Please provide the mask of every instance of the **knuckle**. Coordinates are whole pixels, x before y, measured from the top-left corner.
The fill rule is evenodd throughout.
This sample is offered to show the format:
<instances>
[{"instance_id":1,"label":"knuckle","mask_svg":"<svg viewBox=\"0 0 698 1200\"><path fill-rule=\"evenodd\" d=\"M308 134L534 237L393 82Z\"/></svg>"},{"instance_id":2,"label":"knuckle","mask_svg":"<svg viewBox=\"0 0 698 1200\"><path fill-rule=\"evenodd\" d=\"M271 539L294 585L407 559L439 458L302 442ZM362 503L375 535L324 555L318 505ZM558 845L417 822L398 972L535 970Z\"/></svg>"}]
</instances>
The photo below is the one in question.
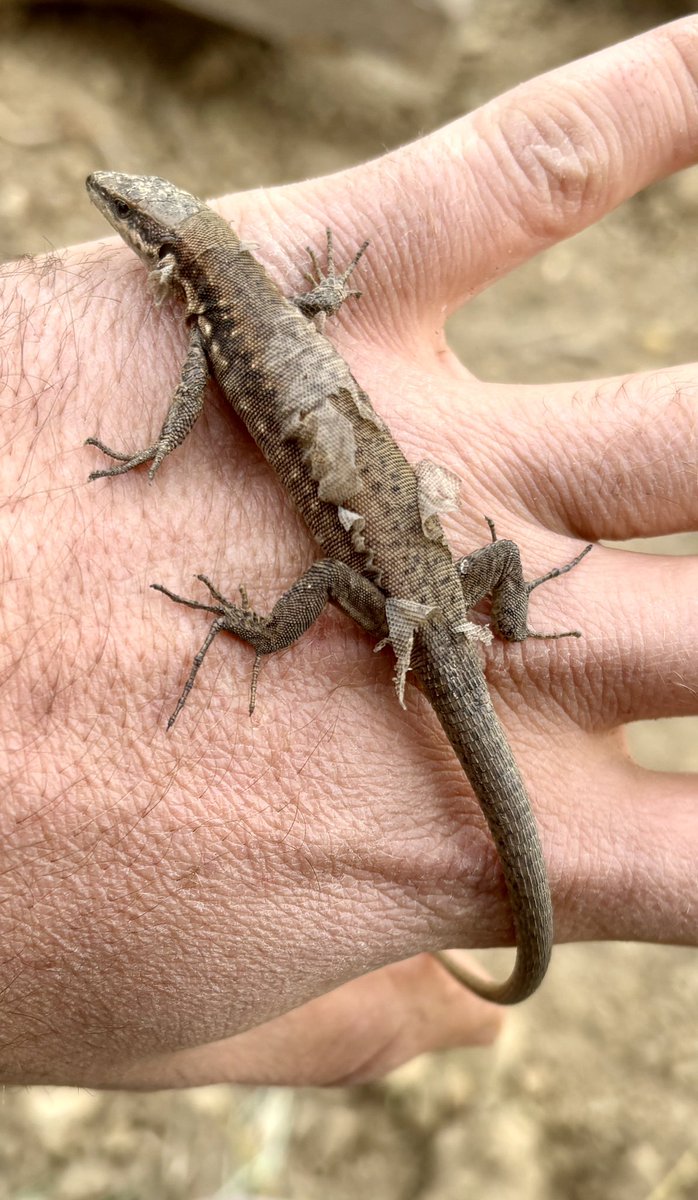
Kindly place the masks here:
<instances>
[{"instance_id":1,"label":"knuckle","mask_svg":"<svg viewBox=\"0 0 698 1200\"><path fill-rule=\"evenodd\" d=\"M538 97L537 103L524 109L510 103L497 114L495 127L485 132L507 186L504 195L506 205L513 209L517 220L534 237L549 241L586 223L592 214L603 208L609 193L609 166L612 156L607 137L581 106L553 106L550 101Z\"/></svg>"}]
</instances>

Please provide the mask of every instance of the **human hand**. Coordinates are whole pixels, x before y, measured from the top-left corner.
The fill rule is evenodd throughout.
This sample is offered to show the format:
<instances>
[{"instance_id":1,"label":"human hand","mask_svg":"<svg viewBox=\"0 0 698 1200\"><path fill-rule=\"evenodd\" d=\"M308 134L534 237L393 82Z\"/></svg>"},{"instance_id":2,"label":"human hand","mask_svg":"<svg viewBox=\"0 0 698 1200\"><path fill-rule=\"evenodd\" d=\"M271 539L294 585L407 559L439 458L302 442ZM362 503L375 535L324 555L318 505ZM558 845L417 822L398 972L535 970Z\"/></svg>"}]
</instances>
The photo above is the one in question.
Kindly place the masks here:
<instances>
[{"instance_id":1,"label":"human hand","mask_svg":"<svg viewBox=\"0 0 698 1200\"><path fill-rule=\"evenodd\" d=\"M255 718L247 718L250 654L220 638L172 735L163 728L204 631L194 615L169 608L147 585L156 580L184 592L190 575L202 569L230 592L244 580L256 607L267 608L314 555L302 526L250 440L217 403L150 489L141 476L76 487L96 463L80 442L95 431L113 444L138 446L159 423L184 353L186 334L170 310L154 311L141 268L124 247L71 250L61 259L7 268L3 285L3 359L7 393L5 630L4 769L10 799L3 810L5 1031L0 1059L4 1079L155 1086L173 1079L271 1079L267 1051L279 1029L288 1054L280 1077L321 1081L327 1061L326 1019L351 1028L348 1012L380 1014L330 1078L365 1077L366 1058L390 1066L395 1013L371 1002L403 978L401 1057L428 1046L464 1041L494 1017L426 958L353 982L264 1029L227 1039L390 961L429 947L502 942L512 935L495 853L457 763L422 698L411 692L405 714L395 702L388 656L373 657L370 641L338 614L328 614L295 649L264 667ZM305 242L320 246L327 223L348 257L365 235L373 241L360 275L365 298L327 329L412 461L430 456L462 478L461 510L447 525L455 554L486 542L484 513L520 545L529 577L573 556L582 540L675 532L695 525L695 368L552 388L487 385L471 378L445 346L444 316L502 272L589 223L652 180L695 160L697 140L698 21L689 18L524 86L429 138L360 168L324 180L229 198L218 206L291 292L298 291ZM698 830L689 780L640 772L625 757L618 722L691 712L696 689L695 563L596 550L574 573L535 594L530 620L536 629L582 627L584 641L492 646L487 674L541 823L561 939L616 937L696 942Z\"/></svg>"}]
</instances>

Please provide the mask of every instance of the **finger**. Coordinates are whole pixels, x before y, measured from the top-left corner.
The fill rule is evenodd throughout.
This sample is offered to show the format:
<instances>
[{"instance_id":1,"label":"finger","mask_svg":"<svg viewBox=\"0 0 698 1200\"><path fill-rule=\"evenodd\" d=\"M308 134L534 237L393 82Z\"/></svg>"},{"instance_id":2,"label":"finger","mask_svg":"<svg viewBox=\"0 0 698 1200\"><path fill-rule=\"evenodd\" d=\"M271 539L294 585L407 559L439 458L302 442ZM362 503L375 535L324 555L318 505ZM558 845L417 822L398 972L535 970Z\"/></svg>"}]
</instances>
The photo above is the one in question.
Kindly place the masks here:
<instances>
[{"instance_id":1,"label":"finger","mask_svg":"<svg viewBox=\"0 0 698 1200\"><path fill-rule=\"evenodd\" d=\"M507 691L512 663L522 656L525 669L541 695L555 700L554 719L557 723L559 704L573 723L588 731L608 731L632 721L698 716L698 624L695 613L698 590L698 558L651 555L597 546L573 572L533 593L528 616L530 628L538 632L554 632L574 628L581 632L581 640L570 642L526 641L521 647L495 645L489 653L489 678L498 689ZM523 557L526 578L533 578L551 562L549 538L536 554L529 548ZM557 559L561 563L570 556L566 546ZM531 717L530 708L523 712L524 725Z\"/></svg>"},{"instance_id":2,"label":"finger","mask_svg":"<svg viewBox=\"0 0 698 1200\"><path fill-rule=\"evenodd\" d=\"M492 281L547 246L590 225L646 185L696 161L698 154L698 19L690 16L530 81L437 132L368 165L322 182L322 204L345 213L362 212L362 236L373 236L374 256L381 251L369 227L388 231L386 241L420 300L443 312L444 301L451 310ZM415 312L413 296L407 310Z\"/></svg>"},{"instance_id":3,"label":"finger","mask_svg":"<svg viewBox=\"0 0 698 1200\"><path fill-rule=\"evenodd\" d=\"M614 728L629 721L696 715L698 708L698 623L695 619L696 595L698 591L698 558L649 555L600 547L586 560L584 576L577 579L577 591L555 600L561 612L575 610L583 633L582 652L585 656L585 679L577 682L577 693L582 705L588 706L584 722L587 728L598 730ZM591 599L584 604L585 592ZM552 620L559 619L556 611Z\"/></svg>"},{"instance_id":4,"label":"finger","mask_svg":"<svg viewBox=\"0 0 698 1200\"><path fill-rule=\"evenodd\" d=\"M698 944L698 893L695 882L698 859L698 780L695 776L650 772L627 761L614 762L605 770L588 775L585 809L572 814L567 822L559 821L546 841L560 901L556 914L556 933L561 940L596 939L637 940L690 945ZM577 863L562 882L563 863L569 863L570 837L577 848Z\"/></svg>"},{"instance_id":5,"label":"finger","mask_svg":"<svg viewBox=\"0 0 698 1200\"><path fill-rule=\"evenodd\" d=\"M641 536L647 537L694 530L698 523L698 366L693 365L598 381L541 387L498 388L499 417L492 431L494 478L516 472L516 488L535 516L549 521L552 508L565 529L587 540L618 540ZM501 425L516 420L516 461L506 459L506 446L495 435ZM479 420L475 404L464 415L464 421ZM521 463L526 463L526 477L521 477Z\"/></svg>"},{"instance_id":6,"label":"finger","mask_svg":"<svg viewBox=\"0 0 698 1200\"><path fill-rule=\"evenodd\" d=\"M477 998L453 980L433 957L425 954L364 976L277 1019L224 1041L160 1056L118 1073L109 1086L153 1088L192 1086L223 1081L273 1085L299 1085L332 1086L375 1079L422 1052L456 1046L490 1044L498 1034L504 1019L502 1010ZM467 954L463 966L474 967Z\"/></svg>"}]
</instances>

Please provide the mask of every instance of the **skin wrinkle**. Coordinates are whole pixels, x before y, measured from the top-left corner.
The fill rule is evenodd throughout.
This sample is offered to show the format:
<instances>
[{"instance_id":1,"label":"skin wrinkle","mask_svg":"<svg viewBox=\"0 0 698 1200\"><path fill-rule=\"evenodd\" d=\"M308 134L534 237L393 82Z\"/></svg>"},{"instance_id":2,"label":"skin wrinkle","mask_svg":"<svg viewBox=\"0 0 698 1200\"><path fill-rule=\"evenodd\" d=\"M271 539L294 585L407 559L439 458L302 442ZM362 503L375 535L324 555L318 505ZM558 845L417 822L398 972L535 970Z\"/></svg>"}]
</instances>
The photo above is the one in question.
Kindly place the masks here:
<instances>
[{"instance_id":1,"label":"skin wrinkle","mask_svg":"<svg viewBox=\"0 0 698 1200\"><path fill-rule=\"evenodd\" d=\"M676 27L670 40L670 48L684 73L688 86L686 98L684 105L684 126L688 126L698 103L698 56L695 49L695 40L686 29ZM683 100L683 90L673 68L674 64L672 61L672 69L668 73L679 94Z\"/></svg>"},{"instance_id":2,"label":"skin wrinkle","mask_svg":"<svg viewBox=\"0 0 698 1200\"><path fill-rule=\"evenodd\" d=\"M612 877L614 891L618 894L620 907L629 909L640 895L648 911L647 925L640 940L653 941L653 932L661 922L668 901L660 880L667 875L663 869L661 848L664 837L661 824L656 825L652 840L648 842L643 816L648 800L646 773L629 764L623 781L625 786L632 788L634 803L622 817L624 833L633 845L633 854L629 856L617 856L605 864L595 859L594 854L589 854L591 886L603 887L604 878ZM612 810L608 810L608 840L617 843L619 815ZM653 772L652 787L661 785L662 781L673 785L674 777ZM609 921L602 918L601 926L603 937L608 931ZM672 870L675 870L677 847L672 847ZM649 859L656 869L651 871L646 870ZM594 808L598 810L598 800L594 796ZM682 940L677 932L677 945Z\"/></svg>"},{"instance_id":3,"label":"skin wrinkle","mask_svg":"<svg viewBox=\"0 0 698 1200\"><path fill-rule=\"evenodd\" d=\"M426 861L434 860L434 866L429 868L429 876L432 880L431 887L447 892L451 879L456 880L461 869L456 842L460 836L470 838L468 817L463 827L462 800L462 783L458 767L443 747L436 748L428 735L432 730L425 724L425 734L420 740L425 750L439 764L439 776L431 790L441 796L444 815L449 824L444 834L436 839L424 839L429 844L421 845L421 835L416 840L416 858L411 857L407 877L416 879L425 877ZM358 853L366 858L366 830L372 827L372 804L362 786L361 776L350 773L357 795L365 795L365 818L355 802L350 806ZM380 879L392 875L392 853L385 859L381 850L377 856L370 859L370 875ZM399 827L399 806L395 812L395 830L390 826L383 829L383 839L389 847ZM473 827L480 835L482 831L481 818L473 812ZM401 870L404 878L405 866L403 857L395 859L394 866ZM456 850L452 863L443 857L447 848ZM419 791L415 791L413 803L416 811L420 809ZM384 822L389 817L390 807L383 803ZM340 761L338 768L340 775L344 764ZM319 771L319 760L315 759L316 766ZM415 831L419 829L419 823L414 824ZM447 807L451 814L446 817Z\"/></svg>"},{"instance_id":4,"label":"skin wrinkle","mask_svg":"<svg viewBox=\"0 0 698 1200\"><path fill-rule=\"evenodd\" d=\"M391 348L391 334L406 329L415 329L420 315L413 305L413 288L405 286L405 280L410 279L412 262L411 243L415 219L406 220L404 213L394 212L394 224L382 208L383 184L389 184L393 172L392 161L382 157L369 165L373 187L368 190L364 182L357 183L354 168L328 178L326 196L322 197L326 212L332 214L336 205L343 213L362 212L362 224L371 229L371 242L368 255L361 261L356 285L364 292L360 303L352 309L351 320L340 312L340 332L345 325L359 335L362 342L367 339L378 346ZM391 278L375 270L375 263L384 261L388 253L396 266ZM353 253L357 235L355 231L347 249ZM346 204L338 201L340 196L346 197ZM335 186L339 182L341 191Z\"/></svg>"},{"instance_id":5,"label":"skin wrinkle","mask_svg":"<svg viewBox=\"0 0 698 1200\"><path fill-rule=\"evenodd\" d=\"M426 954L414 960L397 964L388 971L354 982L340 993L314 1000L307 1014L297 1012L289 1015L285 1032L283 1022L277 1021L236 1041L234 1049L224 1043L204 1048L203 1052L216 1067L223 1057L235 1056L241 1082L287 1082L328 1084L361 1079L366 1068L359 1069L345 1039L337 1039L335 1029L351 1027L364 1049L358 1060L363 1064L371 1060L374 1072L381 1073L417 1052L426 1044L436 1048L440 1043L436 1030L457 1026L456 984L449 980L443 994L436 1000L434 984L439 980L437 965ZM284 1049L289 1037L300 1050L302 1066L300 1076L279 1077L279 1064L284 1061ZM488 1005L476 1039L481 1044L491 1041L501 1021L497 1010ZM177 1056L177 1079L186 1082L190 1077L192 1055L186 1053ZM380 1014L390 1014L390 1029L377 1041L375 1032ZM123 1080L122 1086L138 1086L137 1075L130 1071ZM318 1051L312 1040L319 1032L322 1044ZM317 1076L317 1058L322 1063L321 1076ZM380 1054L380 1046L390 1046L391 1050ZM259 1075L259 1056L264 1064ZM412 1005L418 1017L415 1025ZM308 1027L314 1032L309 1039Z\"/></svg>"},{"instance_id":6,"label":"skin wrinkle","mask_svg":"<svg viewBox=\"0 0 698 1200\"><path fill-rule=\"evenodd\" d=\"M569 531L585 537L629 537L628 521L643 522L636 532L653 533L650 522L657 519L666 530L666 513L681 508L683 496L690 495L693 487L692 447L695 443L695 403L672 371L590 382L577 391L573 407L559 412L559 386L542 393L536 386L531 386L520 422L520 438L527 459L546 471L555 470L553 459L559 459L559 447L573 441L588 401L594 420L584 419L588 440L584 453L568 463L570 486L556 497L554 511L567 510ZM647 507L648 485L654 477L664 477L669 467L680 482L680 487L672 481L672 496L663 491L660 504ZM611 513L604 505L604 526L600 529L589 523L588 516L608 493L609 478L614 479L614 505ZM637 449L645 443L652 448L662 444L661 459L638 460ZM534 504L533 492L526 505L548 525L552 515ZM657 429L659 423L667 429L663 444L658 442ZM549 461L542 461L540 446L549 445ZM608 523L614 517L617 523L615 530ZM634 423L639 412L639 429Z\"/></svg>"},{"instance_id":7,"label":"skin wrinkle","mask_svg":"<svg viewBox=\"0 0 698 1200\"><path fill-rule=\"evenodd\" d=\"M585 621L583 658L572 657L564 679L574 688L565 711L570 716L576 710L578 720L586 712L586 728L610 728L613 724L630 719L648 719L671 715L689 715L694 706L690 692L686 695L681 672L670 679L664 671L661 689L649 682L657 677L662 656L657 649L648 657L648 648L658 643L664 647L662 654L672 660L683 654L686 661L691 661L693 651L689 602L685 616L666 599L667 595L683 596L687 589L681 581L684 576L689 586L692 569L690 564L667 557L658 557L647 564L621 550L615 551L602 576L603 590L598 592L603 608L594 626L589 618ZM543 697L552 685L538 672L530 671L527 688L512 678L511 702L517 709L520 704L519 692L534 686ZM645 629L639 622L635 596L641 594L651 616L651 626ZM497 689L509 696L508 680L495 677ZM525 646L521 657L524 663L537 652L535 647ZM626 697L623 709L619 709L616 698L619 691ZM673 630L685 630L680 642L672 635ZM559 697L559 683L556 691L549 690L554 703ZM560 601L566 610L573 611L572 602ZM586 696L594 697L590 707L584 705ZM546 624L557 624L560 620L554 615ZM655 591L656 604L646 602ZM659 619L664 628L658 628L657 614L663 614ZM497 655L490 650L490 656L496 661ZM585 675L593 681L591 688Z\"/></svg>"},{"instance_id":8,"label":"skin wrinkle","mask_svg":"<svg viewBox=\"0 0 698 1200\"><path fill-rule=\"evenodd\" d=\"M499 169L511 182L505 196L517 204L511 215L533 240L546 244L555 238L560 226L569 224L571 213L577 223L585 222L584 213L596 211L602 205L607 185L603 165L605 158L594 145L594 132L563 112L557 115L552 112L531 118L527 112L510 109L490 133Z\"/></svg>"}]
</instances>

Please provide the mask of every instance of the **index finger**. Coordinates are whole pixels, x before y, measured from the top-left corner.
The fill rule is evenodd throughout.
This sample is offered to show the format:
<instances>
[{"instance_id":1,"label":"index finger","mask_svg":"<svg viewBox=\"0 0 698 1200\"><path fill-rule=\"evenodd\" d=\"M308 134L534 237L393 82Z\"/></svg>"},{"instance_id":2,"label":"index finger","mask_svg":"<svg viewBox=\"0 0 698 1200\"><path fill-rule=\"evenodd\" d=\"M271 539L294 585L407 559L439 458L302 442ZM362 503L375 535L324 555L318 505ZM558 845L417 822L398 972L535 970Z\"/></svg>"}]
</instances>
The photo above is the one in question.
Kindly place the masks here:
<instances>
[{"instance_id":1,"label":"index finger","mask_svg":"<svg viewBox=\"0 0 698 1200\"><path fill-rule=\"evenodd\" d=\"M336 207L362 213L362 235L373 226L385 230L385 246L400 261L404 282L417 290L422 306L455 309L461 302L540 250L587 227L648 184L698 161L698 17L685 18L533 79L436 132L374 162L323 181L324 202L330 204L336 187Z\"/></svg>"}]
</instances>

